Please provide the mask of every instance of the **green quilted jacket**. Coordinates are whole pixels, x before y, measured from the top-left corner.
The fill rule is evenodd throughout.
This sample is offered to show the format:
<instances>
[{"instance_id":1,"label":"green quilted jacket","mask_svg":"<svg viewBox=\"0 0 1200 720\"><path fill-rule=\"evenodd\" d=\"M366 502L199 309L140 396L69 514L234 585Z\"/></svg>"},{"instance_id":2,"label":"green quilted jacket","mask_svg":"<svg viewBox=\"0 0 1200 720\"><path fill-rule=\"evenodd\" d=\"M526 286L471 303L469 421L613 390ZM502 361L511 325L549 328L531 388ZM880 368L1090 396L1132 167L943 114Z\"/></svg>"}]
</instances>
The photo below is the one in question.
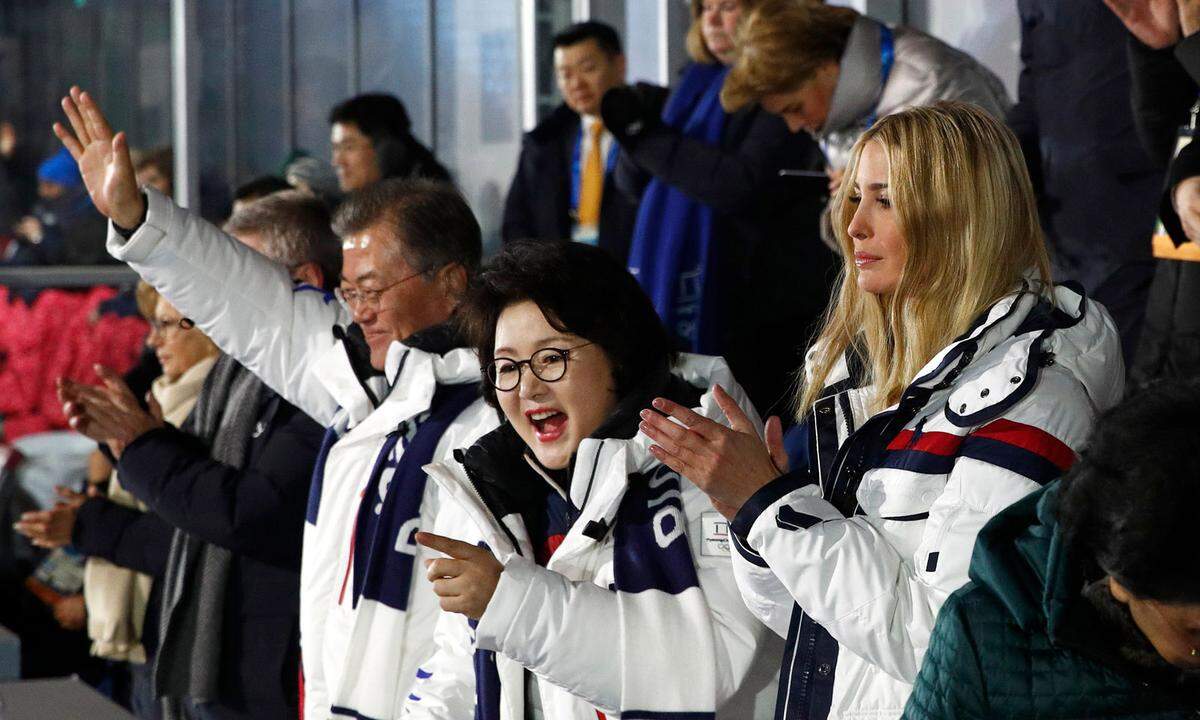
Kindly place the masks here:
<instances>
[{"instance_id":1,"label":"green quilted jacket","mask_svg":"<svg viewBox=\"0 0 1200 720\"><path fill-rule=\"evenodd\" d=\"M979 718L1045 719L1124 718L1200 718L1200 686L1156 657L1149 646L1121 608L1106 614L1082 595L1089 576L1100 577L1068 549L1058 530L1054 511L1058 483L1053 483L1000 513L980 532L970 565L971 582L949 598L940 612L926 656L903 716L908 720L941 720ZM1131 646L1156 659L1158 668L1124 659Z\"/></svg>"}]
</instances>

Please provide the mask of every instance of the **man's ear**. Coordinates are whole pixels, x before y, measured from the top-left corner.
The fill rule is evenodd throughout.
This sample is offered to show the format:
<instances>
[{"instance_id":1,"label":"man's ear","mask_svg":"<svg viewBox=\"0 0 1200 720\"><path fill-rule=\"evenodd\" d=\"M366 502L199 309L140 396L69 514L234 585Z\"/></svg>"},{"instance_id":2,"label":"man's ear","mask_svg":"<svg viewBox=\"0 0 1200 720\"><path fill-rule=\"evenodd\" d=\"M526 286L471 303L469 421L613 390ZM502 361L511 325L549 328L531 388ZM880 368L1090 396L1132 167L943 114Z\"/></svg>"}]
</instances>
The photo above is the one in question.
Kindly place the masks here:
<instances>
[{"instance_id":1,"label":"man's ear","mask_svg":"<svg viewBox=\"0 0 1200 720\"><path fill-rule=\"evenodd\" d=\"M294 268L291 272L292 279L297 282L310 285L317 288L324 288L324 274L317 262L309 261Z\"/></svg>"},{"instance_id":2,"label":"man's ear","mask_svg":"<svg viewBox=\"0 0 1200 720\"><path fill-rule=\"evenodd\" d=\"M447 296L457 303L465 295L469 279L466 268L458 263L450 263L437 270L437 282Z\"/></svg>"}]
</instances>

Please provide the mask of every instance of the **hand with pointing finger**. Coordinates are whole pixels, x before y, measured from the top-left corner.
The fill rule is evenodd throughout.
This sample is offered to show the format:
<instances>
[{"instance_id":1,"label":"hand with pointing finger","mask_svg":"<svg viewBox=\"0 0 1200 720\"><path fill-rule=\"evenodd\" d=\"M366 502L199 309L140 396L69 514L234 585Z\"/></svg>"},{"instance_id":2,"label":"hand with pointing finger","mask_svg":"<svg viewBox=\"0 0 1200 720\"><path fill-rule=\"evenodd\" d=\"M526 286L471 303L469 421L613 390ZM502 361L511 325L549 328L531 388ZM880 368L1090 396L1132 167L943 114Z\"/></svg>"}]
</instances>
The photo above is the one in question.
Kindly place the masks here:
<instances>
[{"instance_id":1,"label":"hand with pointing finger","mask_svg":"<svg viewBox=\"0 0 1200 720\"><path fill-rule=\"evenodd\" d=\"M756 491L787 471L788 464L782 438L782 427L778 416L767 420L765 442L744 412L719 384L714 390L714 398L731 423L729 428L664 398L654 399L653 406L659 411L643 410L640 430L655 442L649 450L660 461L692 482L707 494L717 510L730 519Z\"/></svg>"},{"instance_id":2,"label":"hand with pointing finger","mask_svg":"<svg viewBox=\"0 0 1200 720\"><path fill-rule=\"evenodd\" d=\"M474 620L479 620L489 605L504 567L488 549L428 532L417 532L416 541L421 545L449 556L426 561L428 579L432 582L442 610L462 614Z\"/></svg>"},{"instance_id":3,"label":"hand with pointing finger","mask_svg":"<svg viewBox=\"0 0 1200 720\"><path fill-rule=\"evenodd\" d=\"M89 94L74 85L61 103L71 127L70 131L60 123L53 124L53 130L76 161L93 203L98 210L121 228L135 228L145 213L145 202L138 187L124 131L114 134L98 105Z\"/></svg>"}]
</instances>

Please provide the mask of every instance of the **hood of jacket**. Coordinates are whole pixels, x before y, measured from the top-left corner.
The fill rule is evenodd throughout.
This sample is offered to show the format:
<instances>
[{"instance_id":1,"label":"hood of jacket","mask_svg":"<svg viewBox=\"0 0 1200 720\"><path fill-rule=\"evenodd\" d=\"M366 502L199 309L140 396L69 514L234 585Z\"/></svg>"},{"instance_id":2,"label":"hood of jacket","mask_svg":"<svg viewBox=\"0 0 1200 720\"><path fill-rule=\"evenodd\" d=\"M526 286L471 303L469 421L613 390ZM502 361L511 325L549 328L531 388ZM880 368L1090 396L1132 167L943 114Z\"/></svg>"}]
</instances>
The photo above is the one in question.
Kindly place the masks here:
<instances>
[{"instance_id":1,"label":"hood of jacket","mask_svg":"<svg viewBox=\"0 0 1200 720\"><path fill-rule=\"evenodd\" d=\"M969 568L970 581L989 590L1024 633L1045 633L1055 646L1071 650L1126 673L1194 688L1200 687L1200 674L1178 670L1161 658L1135 624L1127 609L1113 598L1107 589L1104 572L1081 550L1068 542L1057 519L1061 480L1027 496L993 518L979 534Z\"/></svg>"}]
</instances>

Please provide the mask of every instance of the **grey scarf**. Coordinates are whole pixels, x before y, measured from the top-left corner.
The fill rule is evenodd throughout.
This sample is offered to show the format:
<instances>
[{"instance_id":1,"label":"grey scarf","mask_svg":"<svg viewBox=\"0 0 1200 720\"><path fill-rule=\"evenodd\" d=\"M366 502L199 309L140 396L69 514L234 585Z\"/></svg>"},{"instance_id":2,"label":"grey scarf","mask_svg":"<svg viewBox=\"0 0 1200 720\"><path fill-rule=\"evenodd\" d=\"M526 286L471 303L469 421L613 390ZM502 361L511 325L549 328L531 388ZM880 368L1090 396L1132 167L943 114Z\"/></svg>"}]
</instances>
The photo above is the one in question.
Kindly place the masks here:
<instances>
[{"instance_id":1,"label":"grey scarf","mask_svg":"<svg viewBox=\"0 0 1200 720\"><path fill-rule=\"evenodd\" d=\"M184 697L200 703L215 700L217 696L225 598L231 566L231 553L226 549L209 544L177 528L173 535L163 577L158 651L154 669L155 696L164 700L164 718L181 718L180 702ZM211 447L211 458L234 468L242 468L266 387L260 380L230 357L222 355L209 374L197 404L181 429L198 437Z\"/></svg>"}]
</instances>

